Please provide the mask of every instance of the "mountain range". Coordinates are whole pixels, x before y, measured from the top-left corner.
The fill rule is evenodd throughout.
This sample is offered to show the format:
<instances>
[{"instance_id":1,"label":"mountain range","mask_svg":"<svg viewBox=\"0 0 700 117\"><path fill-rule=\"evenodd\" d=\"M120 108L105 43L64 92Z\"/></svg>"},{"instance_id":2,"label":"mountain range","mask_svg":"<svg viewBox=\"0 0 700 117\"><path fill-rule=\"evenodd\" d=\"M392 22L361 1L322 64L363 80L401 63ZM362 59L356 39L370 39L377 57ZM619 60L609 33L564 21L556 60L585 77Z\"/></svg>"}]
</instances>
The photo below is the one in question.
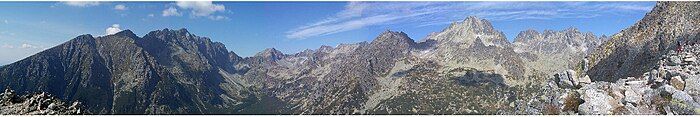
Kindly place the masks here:
<instances>
[{"instance_id":1,"label":"mountain range","mask_svg":"<svg viewBox=\"0 0 700 117\"><path fill-rule=\"evenodd\" d=\"M189 33L186 29L165 29L153 31L141 37L128 30L111 35L102 36L82 35L64 43L0 68L0 87L13 90L20 94L30 94L36 92L47 92L69 103L80 102L87 113L98 114L528 114L529 110L523 108L532 100L541 96L553 75L572 69L579 75L588 75L594 81L606 81L613 82L621 78L639 76L658 65L658 61L666 51L672 50L674 39L698 35L699 14L697 2L659 2L655 8L636 24L610 37L584 32L572 27L561 31L547 30L541 32L530 30L520 32L513 42L509 42L504 34L494 28L488 20L470 16L416 42L403 32L386 30L370 42L324 46L291 54L285 54L273 48L266 49L250 57L242 57L230 51L221 43Z\"/></svg>"}]
</instances>

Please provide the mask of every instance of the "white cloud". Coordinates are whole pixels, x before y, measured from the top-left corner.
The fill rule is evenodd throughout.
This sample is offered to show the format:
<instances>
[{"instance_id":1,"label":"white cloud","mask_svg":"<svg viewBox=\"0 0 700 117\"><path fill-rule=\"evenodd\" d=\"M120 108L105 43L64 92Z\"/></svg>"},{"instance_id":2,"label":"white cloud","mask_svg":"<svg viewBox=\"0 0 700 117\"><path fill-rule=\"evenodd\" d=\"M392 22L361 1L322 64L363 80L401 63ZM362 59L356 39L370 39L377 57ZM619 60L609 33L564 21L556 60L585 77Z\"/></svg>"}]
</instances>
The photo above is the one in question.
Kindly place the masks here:
<instances>
[{"instance_id":1,"label":"white cloud","mask_svg":"<svg viewBox=\"0 0 700 117\"><path fill-rule=\"evenodd\" d=\"M14 46L7 44L2 44L4 45L0 46L0 48L10 49L14 48Z\"/></svg>"},{"instance_id":2,"label":"white cloud","mask_svg":"<svg viewBox=\"0 0 700 117\"><path fill-rule=\"evenodd\" d=\"M120 28L119 24L113 24L113 25L107 28L105 33L107 34L105 35L110 35L115 34L123 30L120 29Z\"/></svg>"},{"instance_id":3,"label":"white cloud","mask_svg":"<svg viewBox=\"0 0 700 117\"><path fill-rule=\"evenodd\" d=\"M218 16L209 16L208 18L212 20L224 20L229 18L225 16L216 15Z\"/></svg>"},{"instance_id":4,"label":"white cloud","mask_svg":"<svg viewBox=\"0 0 700 117\"><path fill-rule=\"evenodd\" d=\"M100 4L98 1L64 1L65 4L70 6L85 7L96 6Z\"/></svg>"},{"instance_id":5,"label":"white cloud","mask_svg":"<svg viewBox=\"0 0 700 117\"><path fill-rule=\"evenodd\" d=\"M34 49L37 48L41 48L35 45L24 43L19 47L22 48L26 48L24 49L30 48Z\"/></svg>"},{"instance_id":6,"label":"white cloud","mask_svg":"<svg viewBox=\"0 0 700 117\"><path fill-rule=\"evenodd\" d=\"M45 46L34 45L36 44L23 43L21 44L17 43L18 47L13 44L9 44L5 43L1 45L0 46L0 57L0 65L4 64L8 64L25 58L29 56L33 55L46 49L48 49L43 47Z\"/></svg>"},{"instance_id":7,"label":"white cloud","mask_svg":"<svg viewBox=\"0 0 700 117\"><path fill-rule=\"evenodd\" d=\"M216 12L223 11L225 10L225 6L220 4L213 4L212 1L179 1L175 4L179 7L183 9L191 9L192 14L195 16L209 16L214 13Z\"/></svg>"},{"instance_id":8,"label":"white cloud","mask_svg":"<svg viewBox=\"0 0 700 117\"><path fill-rule=\"evenodd\" d=\"M8 20L4 20L5 25L6 24L9 24Z\"/></svg>"},{"instance_id":9,"label":"white cloud","mask_svg":"<svg viewBox=\"0 0 700 117\"><path fill-rule=\"evenodd\" d=\"M155 15L153 14L148 14L148 17L155 17Z\"/></svg>"},{"instance_id":10,"label":"white cloud","mask_svg":"<svg viewBox=\"0 0 700 117\"><path fill-rule=\"evenodd\" d=\"M423 26L440 25L462 20L468 16L476 16L494 21L529 20L574 18L590 18L607 15L620 15L631 12L643 13L647 12L652 8L654 4L639 2L628 3L622 2L351 2L345 6L345 9L333 15L314 22L299 26L288 31L286 37L293 39L304 39L310 37L321 36L363 28L369 26L393 24L394 23L409 26L421 27Z\"/></svg>"},{"instance_id":11,"label":"white cloud","mask_svg":"<svg viewBox=\"0 0 700 117\"><path fill-rule=\"evenodd\" d=\"M0 46L0 48L11 49L17 48L18 49L39 49L44 47L42 46L38 46L33 44L25 43L20 44L22 45L16 46L8 44L4 44Z\"/></svg>"},{"instance_id":12,"label":"white cloud","mask_svg":"<svg viewBox=\"0 0 700 117\"><path fill-rule=\"evenodd\" d=\"M172 7L169 7L169 8L162 11L162 16L166 17L169 16L182 16L182 14L177 11L178 10Z\"/></svg>"},{"instance_id":13,"label":"white cloud","mask_svg":"<svg viewBox=\"0 0 700 117\"><path fill-rule=\"evenodd\" d=\"M124 5L120 4L119 5L115 5L114 9L117 10L121 10L121 11L129 9Z\"/></svg>"}]
</instances>

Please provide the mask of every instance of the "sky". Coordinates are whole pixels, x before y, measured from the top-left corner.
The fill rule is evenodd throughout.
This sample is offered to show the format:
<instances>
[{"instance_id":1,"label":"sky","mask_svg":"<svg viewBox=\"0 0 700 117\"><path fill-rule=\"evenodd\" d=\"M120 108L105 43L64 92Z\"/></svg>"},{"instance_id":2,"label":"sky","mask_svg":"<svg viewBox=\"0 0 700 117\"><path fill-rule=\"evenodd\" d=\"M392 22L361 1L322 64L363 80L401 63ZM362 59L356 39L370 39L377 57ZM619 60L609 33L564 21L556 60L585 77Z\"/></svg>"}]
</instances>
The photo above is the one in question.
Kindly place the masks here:
<instances>
[{"instance_id":1,"label":"sky","mask_svg":"<svg viewBox=\"0 0 700 117\"><path fill-rule=\"evenodd\" d=\"M364 41L370 41L386 30L406 32L413 40L420 41L432 32L439 32L454 22L460 22L470 15L489 20L496 29L502 31L511 42L519 32L529 29L534 29L541 32L546 29L553 30L563 30L574 26L583 32L591 32L597 35L611 35L634 24L653 8L655 2L212 2L208 1L170 2L0 2L0 65L9 64L65 42L83 34L90 34L94 36L102 36L129 29L141 37L153 30L186 28L193 35L208 37L213 41L224 43L228 50L245 57L251 56L267 48L275 48L287 54L295 53L307 49L316 49L323 45L335 46L342 43L358 43Z\"/></svg>"}]
</instances>

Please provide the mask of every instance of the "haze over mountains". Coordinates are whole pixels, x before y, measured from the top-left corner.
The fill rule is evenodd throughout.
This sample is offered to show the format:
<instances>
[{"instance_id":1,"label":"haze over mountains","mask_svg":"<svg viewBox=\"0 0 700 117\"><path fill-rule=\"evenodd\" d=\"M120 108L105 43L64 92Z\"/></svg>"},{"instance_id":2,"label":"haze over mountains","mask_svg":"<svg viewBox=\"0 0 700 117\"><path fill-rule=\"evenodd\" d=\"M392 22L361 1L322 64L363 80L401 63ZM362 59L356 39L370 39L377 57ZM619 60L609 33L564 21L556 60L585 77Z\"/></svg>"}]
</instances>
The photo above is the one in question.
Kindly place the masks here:
<instances>
[{"instance_id":1,"label":"haze over mountains","mask_svg":"<svg viewBox=\"0 0 700 117\"><path fill-rule=\"evenodd\" d=\"M387 30L376 37L373 41L339 45L335 47L325 46L292 54L285 54L273 48L267 49L250 57L241 57L225 48L223 44L190 33L185 29L166 29L153 31L141 37L128 30L105 36L81 35L67 42L6 66L0 67L0 87L14 90L20 94L30 94L36 92L46 92L70 103L81 102L87 113L98 114L550 114L554 110L560 114L601 114L589 111L588 105L600 104L586 99L587 91L598 84L638 75L651 70L660 57L668 51L673 40L684 35L694 35L687 38L694 39L698 31L693 24L697 24L699 14L692 9L700 6L695 2L659 2L652 12L635 25L612 37L598 36L572 28L560 31L546 30L542 32L531 30L522 31L511 44L503 33L494 28L489 21L471 16L460 22L453 23L440 32L432 33L423 40L416 42L405 33ZM555 97L576 97L573 104L558 98L546 101L538 101L551 95ZM606 111L602 114L632 114L636 113L615 113ZM580 94L573 90L584 90ZM588 102L578 102L579 98Z\"/></svg>"}]
</instances>

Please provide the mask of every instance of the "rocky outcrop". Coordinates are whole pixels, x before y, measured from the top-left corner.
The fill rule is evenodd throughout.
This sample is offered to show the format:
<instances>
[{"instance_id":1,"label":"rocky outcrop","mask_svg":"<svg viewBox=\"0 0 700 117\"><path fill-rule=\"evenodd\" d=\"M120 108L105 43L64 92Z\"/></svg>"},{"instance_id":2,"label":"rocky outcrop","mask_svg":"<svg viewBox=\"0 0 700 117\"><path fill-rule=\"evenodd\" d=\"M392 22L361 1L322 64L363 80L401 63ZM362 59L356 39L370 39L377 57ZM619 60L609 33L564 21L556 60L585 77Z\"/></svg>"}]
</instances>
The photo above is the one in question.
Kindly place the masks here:
<instances>
[{"instance_id":1,"label":"rocky outcrop","mask_svg":"<svg viewBox=\"0 0 700 117\"><path fill-rule=\"evenodd\" d=\"M700 9L700 3L696 2L668 2L658 2L651 12L647 13L645 17L632 26L612 36L611 39L595 49L588 57L590 61L590 70L586 72L595 81L606 81L613 82L620 78L641 76L647 70L654 69L658 65L657 61L667 52L675 50L680 41L682 44L686 44L696 43L700 29L700 17L700 11L690 9ZM676 59L672 59L673 64L680 62Z\"/></svg>"},{"instance_id":2,"label":"rocky outcrop","mask_svg":"<svg viewBox=\"0 0 700 117\"><path fill-rule=\"evenodd\" d=\"M32 94L28 95L20 96L12 90L7 89L2 93L0 93L0 114L3 115L52 115L85 114L89 114L82 110L81 111L80 102L74 102L70 105L67 103L51 95L44 92L36 94Z\"/></svg>"},{"instance_id":3,"label":"rocky outcrop","mask_svg":"<svg viewBox=\"0 0 700 117\"><path fill-rule=\"evenodd\" d=\"M614 82L598 81L589 84L585 83L580 83L580 88L571 86L575 80L569 77L567 72L553 75L559 86L553 89L575 90L582 96L578 99L583 100L583 103L578 104L578 110L570 114L594 114L598 115L603 114L681 114L700 114L700 104L696 100L700 99L700 95L697 91L697 82L700 75L697 71L697 67L700 63L693 61L700 53L700 45L684 45L682 51L671 51L663 55L661 60L657 62L659 66L655 69L649 70L638 77L630 77L619 79ZM550 92L555 94L562 95L567 94L564 92ZM557 108L566 108L562 106Z\"/></svg>"}]
</instances>

